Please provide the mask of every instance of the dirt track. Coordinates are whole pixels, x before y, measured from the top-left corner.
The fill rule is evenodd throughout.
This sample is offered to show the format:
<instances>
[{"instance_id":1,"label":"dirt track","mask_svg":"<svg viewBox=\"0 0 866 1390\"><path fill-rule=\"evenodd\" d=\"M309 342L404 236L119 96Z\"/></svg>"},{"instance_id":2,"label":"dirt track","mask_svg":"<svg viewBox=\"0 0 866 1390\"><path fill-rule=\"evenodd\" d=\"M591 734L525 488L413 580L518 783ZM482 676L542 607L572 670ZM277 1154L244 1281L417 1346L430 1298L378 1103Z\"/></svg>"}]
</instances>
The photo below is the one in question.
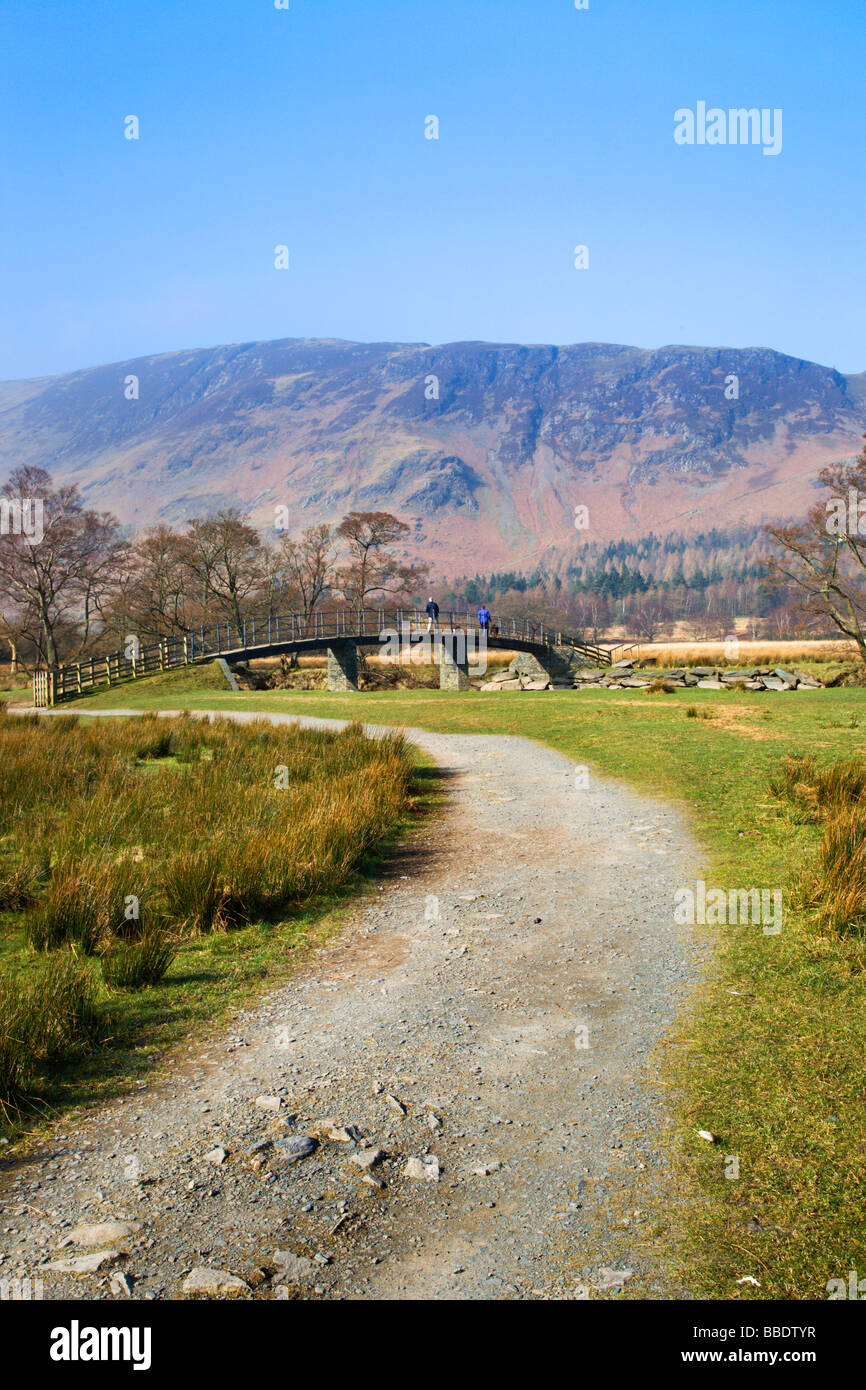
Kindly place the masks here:
<instances>
[{"instance_id":1,"label":"dirt track","mask_svg":"<svg viewBox=\"0 0 866 1390\"><path fill-rule=\"evenodd\" d=\"M345 928L294 977L135 1096L60 1125L51 1147L0 1178L0 1277L42 1277L45 1297L126 1298L121 1272L134 1297L179 1298L189 1269L202 1266L243 1278L239 1296L387 1299L599 1296L623 1285L640 1297L677 1295L654 1255L649 1232L668 1204L661 1101L642 1081L648 1055L674 1017L707 952L671 923L674 888L695 878L699 856L677 810L591 776L586 786L570 760L525 739L409 733L444 771L448 807L391 867L379 893L356 904ZM71 1227L110 1220L140 1223L140 1230L104 1248L125 1252L92 1275L47 1271L46 1262L86 1253L75 1246L57 1251ZM318 1141L311 1155L286 1163L292 1147L276 1142L302 1135ZM260 1095L280 1101L278 1113L255 1106ZM372 1168L360 1166L375 1147L386 1153ZM228 1152L223 1162L204 1157L219 1144ZM341 1139L327 1136L334 1127L357 1126Z\"/></svg>"}]
</instances>

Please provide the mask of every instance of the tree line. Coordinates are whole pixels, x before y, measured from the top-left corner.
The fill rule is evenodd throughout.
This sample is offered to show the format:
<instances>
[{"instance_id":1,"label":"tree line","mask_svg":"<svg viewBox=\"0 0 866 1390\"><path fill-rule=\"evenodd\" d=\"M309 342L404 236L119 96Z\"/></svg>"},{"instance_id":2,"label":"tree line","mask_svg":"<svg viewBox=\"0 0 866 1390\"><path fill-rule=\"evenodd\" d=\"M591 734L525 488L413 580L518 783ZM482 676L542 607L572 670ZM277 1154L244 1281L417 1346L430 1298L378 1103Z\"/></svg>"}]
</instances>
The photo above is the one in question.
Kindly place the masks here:
<instances>
[{"instance_id":1,"label":"tree line","mask_svg":"<svg viewBox=\"0 0 866 1390\"><path fill-rule=\"evenodd\" d=\"M132 634L143 643L192 633L205 623L224 620L240 628L245 618L297 611L307 617L326 601L353 610L384 605L401 606L419 602L428 566L409 562L400 549L412 529L390 513L351 511L337 525L314 525L293 536L287 532L264 538L237 508L225 508L210 516L192 517L180 530L160 523L129 539L115 516L88 508L76 485L56 487L46 470L28 467L15 470L0 492L0 516L17 517L21 499L40 499L41 536L7 524L0 528L0 638L8 648L13 667L51 666L122 647Z\"/></svg>"},{"instance_id":2,"label":"tree line","mask_svg":"<svg viewBox=\"0 0 866 1390\"><path fill-rule=\"evenodd\" d=\"M674 533L605 542L584 541L579 556L558 573L539 568L527 575L509 571L478 574L453 586L445 601L457 605L484 596L495 610L507 616L524 609L593 642L614 628L644 642L668 636L675 628L692 639L718 639L730 633L747 618L750 636L779 639L857 635L862 608L864 571L857 554L866 540L866 473L861 459L857 464L824 471L818 479L829 495L814 507L807 522L792 527L746 526L686 535ZM827 501L858 488L864 499L863 537L850 534L841 546L827 535ZM806 547L806 557L796 555L789 542ZM833 604L833 582L842 580ZM813 551L814 566L810 575L807 561Z\"/></svg>"}]
</instances>

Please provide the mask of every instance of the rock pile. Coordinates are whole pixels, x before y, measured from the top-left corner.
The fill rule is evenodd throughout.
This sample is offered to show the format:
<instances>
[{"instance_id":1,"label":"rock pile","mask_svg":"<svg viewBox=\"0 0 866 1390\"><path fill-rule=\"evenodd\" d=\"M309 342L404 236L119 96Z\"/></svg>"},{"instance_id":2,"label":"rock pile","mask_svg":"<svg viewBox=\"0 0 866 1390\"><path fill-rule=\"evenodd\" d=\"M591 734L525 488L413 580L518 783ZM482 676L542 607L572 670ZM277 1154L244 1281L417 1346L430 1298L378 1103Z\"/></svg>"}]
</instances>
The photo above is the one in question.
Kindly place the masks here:
<instances>
[{"instance_id":1,"label":"rock pile","mask_svg":"<svg viewBox=\"0 0 866 1390\"><path fill-rule=\"evenodd\" d=\"M805 672L780 668L756 667L727 669L705 666L676 669L664 672L637 670L635 660L629 659L617 663L605 670L592 669L576 672L573 683L575 688L600 687L611 689L645 689L659 679L676 688L697 688L719 690L778 691L821 688L821 682Z\"/></svg>"},{"instance_id":2,"label":"rock pile","mask_svg":"<svg viewBox=\"0 0 866 1390\"><path fill-rule=\"evenodd\" d=\"M521 674L510 668L492 675L490 680L481 685L480 689L484 691L511 690L546 690L551 688L554 683L569 688L573 685L571 680L553 682L549 676L541 674L537 675Z\"/></svg>"},{"instance_id":3,"label":"rock pile","mask_svg":"<svg viewBox=\"0 0 866 1390\"><path fill-rule=\"evenodd\" d=\"M637 669L636 659L626 659L606 668L582 668L564 678L525 674L511 667L495 674L480 686L481 691L500 691L547 690L553 688L647 689L656 681L662 680L674 688L696 688L716 690L777 691L823 688L821 682L807 673L794 669L762 667L725 668L702 666L662 671Z\"/></svg>"}]
</instances>

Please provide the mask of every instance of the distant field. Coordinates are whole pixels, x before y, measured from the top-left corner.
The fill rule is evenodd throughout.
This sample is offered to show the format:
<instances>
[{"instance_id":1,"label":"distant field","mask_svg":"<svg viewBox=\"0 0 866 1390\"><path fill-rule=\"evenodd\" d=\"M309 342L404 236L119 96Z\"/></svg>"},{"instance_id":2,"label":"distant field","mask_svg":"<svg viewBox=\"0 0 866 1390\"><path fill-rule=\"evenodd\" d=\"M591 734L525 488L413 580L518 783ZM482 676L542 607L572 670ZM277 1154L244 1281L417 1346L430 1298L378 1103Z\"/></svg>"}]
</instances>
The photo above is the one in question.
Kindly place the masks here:
<instances>
[{"instance_id":1,"label":"distant field","mask_svg":"<svg viewBox=\"0 0 866 1390\"><path fill-rule=\"evenodd\" d=\"M836 666L854 661L858 655L854 642L832 641L781 641L737 639L736 647L732 648L723 641L673 641L638 644L629 654L638 656L642 660L652 660L660 667L673 667L698 664L721 665L728 667L758 665L806 665L810 668L830 663Z\"/></svg>"},{"instance_id":2,"label":"distant field","mask_svg":"<svg viewBox=\"0 0 866 1390\"><path fill-rule=\"evenodd\" d=\"M684 1261L686 1281L700 1296L730 1298L737 1278L751 1273L761 1285L743 1290L747 1298L824 1298L826 1280L866 1266L866 1213L863 1202L862 1052L866 1009L866 952L860 930L843 933L819 927L808 910L795 906L797 880L814 860L822 831L768 792L786 754L813 753L819 765L864 754L866 691L839 689L760 696L698 690L654 695L636 691L567 691L491 695L428 692L345 695L305 692L229 695L193 689L186 674L183 687L157 696L144 685L105 693L85 705L185 706L212 709L277 710L447 731L528 734L598 771L681 803L690 814L696 836L706 847L706 880L722 886L783 888L786 922L781 936L767 937L752 928L698 928L718 935L718 972L701 993L693 1013L670 1040L661 1072L680 1120L673 1169L683 1194L699 1193L688 1232L672 1226L653 1235ZM725 1180L723 1155L738 1155L740 1178ZM695 1133L706 1128L719 1138L708 1146Z\"/></svg>"}]
</instances>

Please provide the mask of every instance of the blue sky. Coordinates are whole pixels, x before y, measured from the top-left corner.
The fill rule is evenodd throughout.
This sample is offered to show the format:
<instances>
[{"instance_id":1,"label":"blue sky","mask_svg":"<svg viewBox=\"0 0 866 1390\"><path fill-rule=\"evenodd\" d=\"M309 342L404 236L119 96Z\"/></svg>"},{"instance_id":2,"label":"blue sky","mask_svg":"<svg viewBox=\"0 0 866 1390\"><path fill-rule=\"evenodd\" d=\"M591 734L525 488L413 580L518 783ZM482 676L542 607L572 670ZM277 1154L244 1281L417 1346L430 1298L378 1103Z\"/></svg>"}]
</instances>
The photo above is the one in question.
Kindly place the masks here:
<instances>
[{"instance_id":1,"label":"blue sky","mask_svg":"<svg viewBox=\"0 0 866 1390\"><path fill-rule=\"evenodd\" d=\"M770 347L850 371L865 371L866 119L862 88L866 8L855 0L596 0L576 11L573 0L291 0L288 12L268 0L5 0L0 18L2 233L0 237L0 379L32 376L174 349L280 337L336 337L365 340L674 343ZM678 146L673 139L675 110L707 106L783 109L783 148L776 158L753 146ZM140 140L124 139L124 117L139 116ZM289 246L290 269L273 268L277 244ZM575 245L589 246L589 269L574 269ZM427 115L439 117L439 141L423 138Z\"/></svg>"}]
</instances>

